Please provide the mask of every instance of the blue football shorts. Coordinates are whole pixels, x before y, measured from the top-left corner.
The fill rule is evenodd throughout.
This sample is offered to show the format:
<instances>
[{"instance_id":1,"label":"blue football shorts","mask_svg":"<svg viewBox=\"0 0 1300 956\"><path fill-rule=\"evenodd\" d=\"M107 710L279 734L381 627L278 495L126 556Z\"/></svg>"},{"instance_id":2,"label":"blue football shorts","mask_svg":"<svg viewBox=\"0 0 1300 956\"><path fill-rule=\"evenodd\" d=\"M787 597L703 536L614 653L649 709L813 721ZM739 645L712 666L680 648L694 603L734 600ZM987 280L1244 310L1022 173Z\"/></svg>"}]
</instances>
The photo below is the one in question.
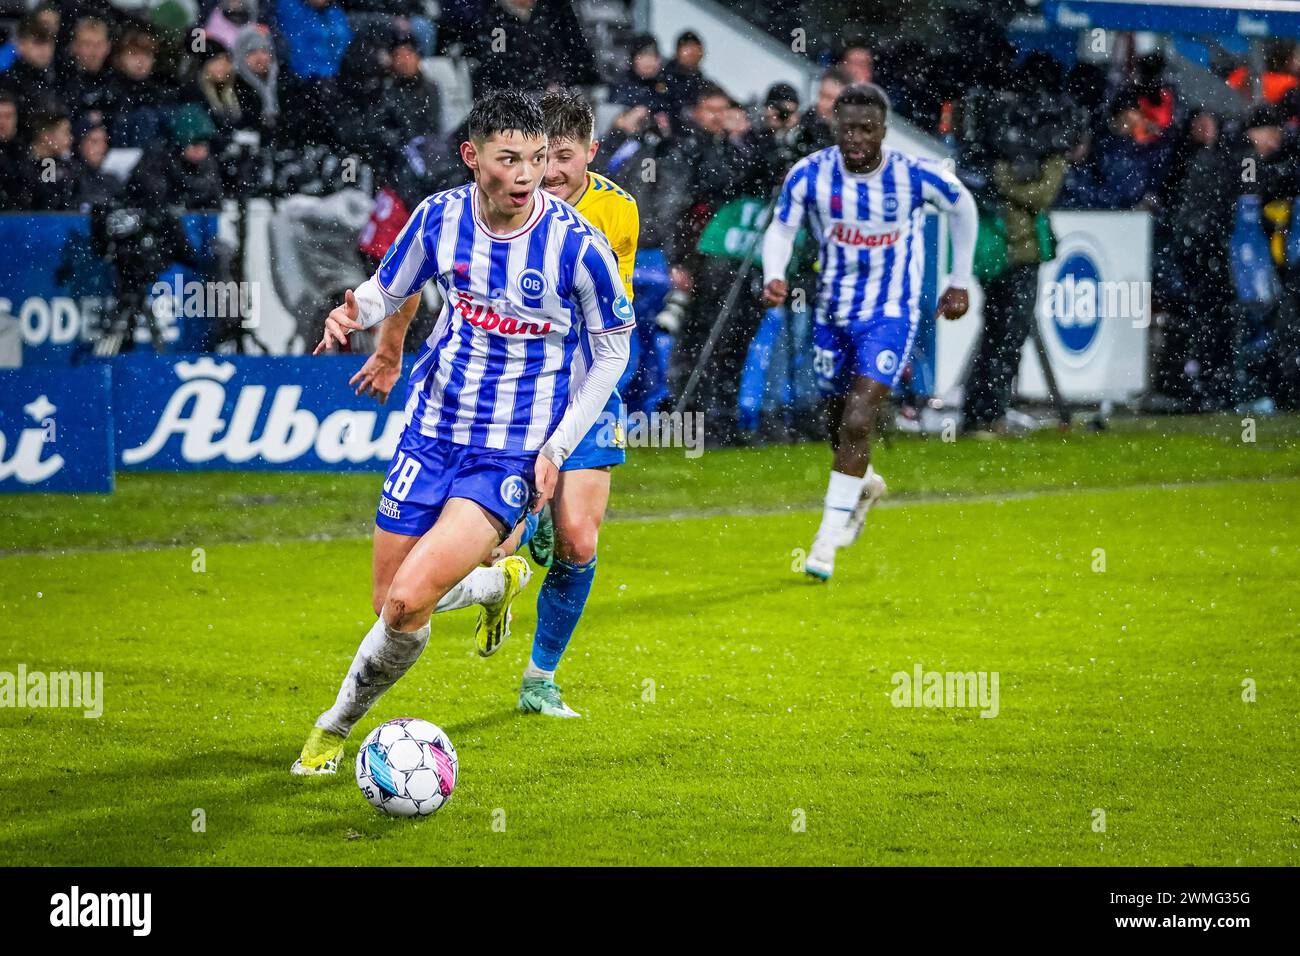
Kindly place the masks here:
<instances>
[{"instance_id":1,"label":"blue football shorts","mask_svg":"<svg viewBox=\"0 0 1300 956\"><path fill-rule=\"evenodd\" d=\"M404 430L386 477L376 516L376 526L401 535L421 536L434 525L447 501L453 497L475 501L502 523L506 537L528 511L534 492L536 452L521 453L463 445L427 436L411 425Z\"/></svg>"},{"instance_id":2,"label":"blue football shorts","mask_svg":"<svg viewBox=\"0 0 1300 956\"><path fill-rule=\"evenodd\" d=\"M840 325L818 321L813 329L814 367L819 389L826 394L845 394L855 376L865 376L892 387L896 386L907 363L916 327L908 318L895 318L876 315Z\"/></svg>"}]
</instances>

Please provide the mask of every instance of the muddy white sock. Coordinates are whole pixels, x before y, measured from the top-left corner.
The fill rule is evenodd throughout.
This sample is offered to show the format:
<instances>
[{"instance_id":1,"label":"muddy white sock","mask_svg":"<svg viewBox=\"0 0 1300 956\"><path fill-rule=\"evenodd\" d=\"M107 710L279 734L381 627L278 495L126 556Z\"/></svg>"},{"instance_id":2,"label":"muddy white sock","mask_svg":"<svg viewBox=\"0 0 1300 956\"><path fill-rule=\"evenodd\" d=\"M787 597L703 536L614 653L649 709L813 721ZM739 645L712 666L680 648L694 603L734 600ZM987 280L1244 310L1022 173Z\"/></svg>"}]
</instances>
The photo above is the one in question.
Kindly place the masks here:
<instances>
[{"instance_id":1,"label":"muddy white sock","mask_svg":"<svg viewBox=\"0 0 1300 956\"><path fill-rule=\"evenodd\" d=\"M400 631L388 626L381 615L362 641L339 691L334 705L317 719L316 726L345 736L383 694L404 675L420 656L429 639L430 629L428 624L413 632Z\"/></svg>"},{"instance_id":2,"label":"muddy white sock","mask_svg":"<svg viewBox=\"0 0 1300 956\"><path fill-rule=\"evenodd\" d=\"M479 604L484 604L498 601L504 596L507 585L505 571L499 567L477 567L448 591L435 607L434 613L440 613Z\"/></svg>"}]
</instances>

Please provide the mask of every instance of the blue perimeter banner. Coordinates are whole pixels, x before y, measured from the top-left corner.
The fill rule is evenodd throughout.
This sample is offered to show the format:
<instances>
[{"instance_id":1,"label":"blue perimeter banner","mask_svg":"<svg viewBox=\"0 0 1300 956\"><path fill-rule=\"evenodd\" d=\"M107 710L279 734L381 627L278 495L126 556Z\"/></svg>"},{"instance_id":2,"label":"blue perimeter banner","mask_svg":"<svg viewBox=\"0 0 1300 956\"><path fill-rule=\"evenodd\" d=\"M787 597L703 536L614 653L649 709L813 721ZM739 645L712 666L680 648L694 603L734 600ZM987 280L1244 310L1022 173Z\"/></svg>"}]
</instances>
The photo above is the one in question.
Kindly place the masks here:
<instances>
[{"instance_id":1,"label":"blue perimeter banner","mask_svg":"<svg viewBox=\"0 0 1300 956\"><path fill-rule=\"evenodd\" d=\"M404 405L414 356L407 356L399 383L385 406L370 397L356 395L348 380L363 366L363 356L234 356L215 354L168 356L129 354L113 361L113 403L118 467L122 470L221 470L366 471L384 470L394 454L404 422Z\"/></svg>"},{"instance_id":2,"label":"blue perimeter banner","mask_svg":"<svg viewBox=\"0 0 1300 956\"><path fill-rule=\"evenodd\" d=\"M1258 37L1300 37L1300 2L1293 0L1147 0L1143 2L1120 0L1045 0L1042 7L1044 19L1062 29L1069 30L1101 28L1198 35Z\"/></svg>"},{"instance_id":3,"label":"blue perimeter banner","mask_svg":"<svg viewBox=\"0 0 1300 956\"><path fill-rule=\"evenodd\" d=\"M0 310L19 319L23 338L24 365L43 364L68 365L89 354L86 329L95 326L117 306L117 276L91 249L90 216L71 213L0 214L0 249L15 253L0 256ZM179 352L202 349L208 323L202 316L174 315L163 309L158 321L168 347ZM220 217L215 213L188 213L180 219L192 246L201 255L209 255ZM172 287L200 277L186 267L174 263L157 278ZM148 341L145 329L137 330L137 341Z\"/></svg>"},{"instance_id":4,"label":"blue perimeter banner","mask_svg":"<svg viewBox=\"0 0 1300 956\"><path fill-rule=\"evenodd\" d=\"M21 492L112 492L114 485L113 427L111 373L109 366L103 363L61 370L53 374L47 369L0 370L0 493Z\"/></svg>"}]
</instances>

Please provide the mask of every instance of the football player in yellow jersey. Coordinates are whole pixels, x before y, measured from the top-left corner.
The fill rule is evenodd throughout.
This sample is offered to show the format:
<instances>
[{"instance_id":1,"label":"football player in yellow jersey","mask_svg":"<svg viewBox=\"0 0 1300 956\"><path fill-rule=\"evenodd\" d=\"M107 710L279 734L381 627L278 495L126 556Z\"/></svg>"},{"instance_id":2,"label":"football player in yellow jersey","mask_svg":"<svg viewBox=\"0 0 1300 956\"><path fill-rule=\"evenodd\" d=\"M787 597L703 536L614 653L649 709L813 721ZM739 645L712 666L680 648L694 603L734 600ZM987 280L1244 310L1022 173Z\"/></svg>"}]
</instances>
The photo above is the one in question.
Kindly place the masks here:
<instances>
[{"instance_id":1,"label":"football player in yellow jersey","mask_svg":"<svg viewBox=\"0 0 1300 956\"><path fill-rule=\"evenodd\" d=\"M436 613L483 602L476 633L478 652L485 657L495 651L509 632L510 604L528 582L530 572L525 561L512 553L531 538L533 557L549 568L538 597L538 620L532 650L519 693L519 710L559 717L579 717L562 699L553 674L581 615L594 580L598 533L609 500L611 468L626 461L623 403L616 390L599 421L564 462L552 502L550 519L518 529L500 549L506 556L493 567L477 569L440 602ZM541 186L548 192L570 204L607 239L618 260L620 275L630 300L640 218L634 198L610 180L587 169L598 150L591 107L579 94L564 89L545 93L541 102L548 133L548 166ZM400 375L402 344L420 298L414 295L381 326L376 351L352 380L359 390L384 401ZM482 602L481 594L490 594L492 599Z\"/></svg>"}]
</instances>

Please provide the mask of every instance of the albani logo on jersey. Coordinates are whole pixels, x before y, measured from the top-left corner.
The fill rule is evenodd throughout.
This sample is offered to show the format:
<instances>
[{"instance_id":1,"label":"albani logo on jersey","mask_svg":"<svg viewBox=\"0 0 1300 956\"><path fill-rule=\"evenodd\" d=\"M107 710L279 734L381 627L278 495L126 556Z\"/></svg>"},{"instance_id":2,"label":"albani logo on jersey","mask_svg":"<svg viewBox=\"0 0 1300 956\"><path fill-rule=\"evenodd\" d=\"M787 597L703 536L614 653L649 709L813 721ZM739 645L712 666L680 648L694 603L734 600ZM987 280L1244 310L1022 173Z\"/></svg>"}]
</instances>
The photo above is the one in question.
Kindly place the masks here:
<instances>
[{"instance_id":1,"label":"albani logo on jersey","mask_svg":"<svg viewBox=\"0 0 1300 956\"><path fill-rule=\"evenodd\" d=\"M490 306L475 301L473 296L463 291L458 290L454 308L468 323L478 328L503 335L522 336L539 336L547 334L552 330L551 321L535 322L508 316L503 316Z\"/></svg>"},{"instance_id":2,"label":"albani logo on jersey","mask_svg":"<svg viewBox=\"0 0 1300 956\"><path fill-rule=\"evenodd\" d=\"M902 234L902 229L895 229L884 232L864 232L856 226L849 225L842 222L836 222L831 230L830 237L836 243L853 247L876 247L892 245L899 240Z\"/></svg>"}]
</instances>

